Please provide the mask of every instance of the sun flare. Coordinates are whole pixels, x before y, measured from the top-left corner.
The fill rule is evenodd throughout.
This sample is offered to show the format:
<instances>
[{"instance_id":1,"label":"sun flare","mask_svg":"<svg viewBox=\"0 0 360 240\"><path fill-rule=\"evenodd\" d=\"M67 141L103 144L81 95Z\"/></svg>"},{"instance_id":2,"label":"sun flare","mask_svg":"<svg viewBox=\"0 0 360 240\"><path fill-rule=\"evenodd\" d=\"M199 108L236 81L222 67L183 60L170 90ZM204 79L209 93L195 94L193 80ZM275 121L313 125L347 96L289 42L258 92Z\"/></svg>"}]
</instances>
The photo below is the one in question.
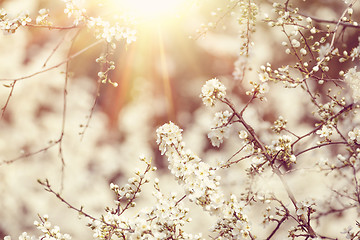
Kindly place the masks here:
<instances>
[{"instance_id":1,"label":"sun flare","mask_svg":"<svg viewBox=\"0 0 360 240\"><path fill-rule=\"evenodd\" d=\"M181 12L183 8L185 0L125 0L121 2L123 7L138 19L145 21L166 21L175 16Z\"/></svg>"}]
</instances>

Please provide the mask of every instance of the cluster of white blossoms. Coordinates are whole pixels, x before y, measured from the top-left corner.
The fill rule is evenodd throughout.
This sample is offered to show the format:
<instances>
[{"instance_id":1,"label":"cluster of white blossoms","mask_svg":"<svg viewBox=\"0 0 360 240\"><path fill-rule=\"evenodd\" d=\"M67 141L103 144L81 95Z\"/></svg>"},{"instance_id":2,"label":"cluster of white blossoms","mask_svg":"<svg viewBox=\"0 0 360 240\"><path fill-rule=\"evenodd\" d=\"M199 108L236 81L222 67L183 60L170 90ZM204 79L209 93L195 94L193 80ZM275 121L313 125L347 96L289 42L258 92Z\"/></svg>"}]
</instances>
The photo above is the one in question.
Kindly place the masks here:
<instances>
[{"instance_id":1,"label":"cluster of white blossoms","mask_svg":"<svg viewBox=\"0 0 360 240\"><path fill-rule=\"evenodd\" d=\"M91 221L90 226L94 232L93 238L100 240L111 239L112 236L116 236L120 239L127 239L131 240L146 239L152 240L159 239L190 239L194 240L201 239L202 234L188 234L183 231L182 228L184 224L190 222L191 218L188 217L189 209L184 207L183 203L181 202L176 193L171 193L168 197L161 193L158 185L159 180L155 179L155 190L153 194L155 198L156 202L153 207L141 208L136 215L130 218L116 212L109 212L99 220L95 220Z\"/></svg>"},{"instance_id":2,"label":"cluster of white blossoms","mask_svg":"<svg viewBox=\"0 0 360 240\"><path fill-rule=\"evenodd\" d=\"M63 3L64 1L66 5L64 11L64 12L68 17L68 18L72 17L74 20L73 19L73 24L76 26L80 24L86 20L86 9L81 7L84 1L78 0L63 0Z\"/></svg>"},{"instance_id":3,"label":"cluster of white blossoms","mask_svg":"<svg viewBox=\"0 0 360 240\"><path fill-rule=\"evenodd\" d=\"M104 20L100 17L91 17L86 15L86 9L82 7L84 1L78 0L63 0L66 4L64 12L69 18L73 18L73 25L77 26L85 22L88 28L94 31L95 37L98 39L103 39L109 43L114 43L111 45L114 49L116 46L113 41L125 40L128 45L136 40L136 30L133 29L127 26L131 25L130 20L124 16L121 19L122 23L117 22L114 24L112 24L108 21Z\"/></svg>"},{"instance_id":4,"label":"cluster of white blossoms","mask_svg":"<svg viewBox=\"0 0 360 240\"><path fill-rule=\"evenodd\" d=\"M353 62L356 58L359 58L360 54L360 37L358 37L358 42L359 42L358 46L353 48L350 53L350 57Z\"/></svg>"},{"instance_id":5,"label":"cluster of white blossoms","mask_svg":"<svg viewBox=\"0 0 360 240\"><path fill-rule=\"evenodd\" d=\"M229 201L225 200L224 194L220 189L220 176L215 175L216 169L204 162L190 150L186 150L181 135L182 129L171 122L162 126L157 129L157 141L160 151L168 157L170 171L184 188L186 194L190 201L194 202L198 205L202 206L204 210L218 217L218 221L212 230L220 235L216 239L243 238L250 237L249 233L250 229L246 215L243 212L243 205L237 201L235 196L232 196Z\"/></svg>"},{"instance_id":6,"label":"cluster of white blossoms","mask_svg":"<svg viewBox=\"0 0 360 240\"><path fill-rule=\"evenodd\" d=\"M354 151L352 155L349 159L349 163L353 165L354 167L358 168L358 167L360 164L360 148L357 148L356 151Z\"/></svg>"},{"instance_id":7,"label":"cluster of white blossoms","mask_svg":"<svg viewBox=\"0 0 360 240\"><path fill-rule=\"evenodd\" d=\"M321 119L322 122L327 122L327 125L336 125L336 123L333 119L333 114L334 116L335 112L339 111L339 106L344 107L346 103L344 98L339 99L336 97L329 102L325 103L324 104L320 103L318 105L317 113Z\"/></svg>"},{"instance_id":8,"label":"cluster of white blossoms","mask_svg":"<svg viewBox=\"0 0 360 240\"><path fill-rule=\"evenodd\" d=\"M355 127L354 129L348 132L348 136L350 141L353 142L360 143L360 129L359 127Z\"/></svg>"},{"instance_id":9,"label":"cluster of white blossoms","mask_svg":"<svg viewBox=\"0 0 360 240\"><path fill-rule=\"evenodd\" d=\"M359 101L360 99L360 72L356 71L356 66L352 68L351 68L344 74L344 78L347 84L349 85L353 92L353 94L352 96L355 102Z\"/></svg>"},{"instance_id":10,"label":"cluster of white blossoms","mask_svg":"<svg viewBox=\"0 0 360 240\"><path fill-rule=\"evenodd\" d=\"M282 130L286 129L287 120L285 119L283 118L285 117L279 116L277 120L273 122L275 123L274 124L271 128L274 132L279 134Z\"/></svg>"},{"instance_id":11,"label":"cluster of white blossoms","mask_svg":"<svg viewBox=\"0 0 360 240\"><path fill-rule=\"evenodd\" d=\"M215 115L214 120L215 126L212 128L210 133L208 133L208 137L210 140L213 146L219 147L221 143L222 143L224 138L228 138L230 134L230 126L229 121L232 115L233 114L226 110L222 112L216 112Z\"/></svg>"},{"instance_id":12,"label":"cluster of white blossoms","mask_svg":"<svg viewBox=\"0 0 360 240\"><path fill-rule=\"evenodd\" d=\"M220 178L214 176L215 170L200 160L201 159L189 150L185 150L185 145L182 141L181 129L170 121L169 123L165 124L157 129L157 141L161 153L166 155L168 159L171 172L180 183L184 184L189 198L193 201L197 201L206 203L205 194L208 190L215 192L218 188Z\"/></svg>"},{"instance_id":13,"label":"cluster of white blossoms","mask_svg":"<svg viewBox=\"0 0 360 240\"><path fill-rule=\"evenodd\" d=\"M87 22L87 27L94 30L95 35L97 39L103 39L107 41L108 43L116 41L125 40L127 44L129 44L136 41L136 30L130 28L125 26L120 25L119 23L115 23L115 25L111 25L111 23L102 19L101 17L89 17L88 21Z\"/></svg>"},{"instance_id":14,"label":"cluster of white blossoms","mask_svg":"<svg viewBox=\"0 0 360 240\"><path fill-rule=\"evenodd\" d=\"M43 9L45 8L41 9L38 11L39 15L38 17L37 15L35 22L36 20L36 24L43 24L46 19L48 18L49 14L49 10L47 9Z\"/></svg>"},{"instance_id":15,"label":"cluster of white blossoms","mask_svg":"<svg viewBox=\"0 0 360 240\"><path fill-rule=\"evenodd\" d=\"M222 210L223 214L222 218L218 218L217 224L213 227L212 231L219 233L215 239L223 240L230 239L252 239L250 232L251 228L248 222L248 218L243 212L243 206L237 199L234 194L232 195L230 201L226 202Z\"/></svg>"},{"instance_id":16,"label":"cluster of white blossoms","mask_svg":"<svg viewBox=\"0 0 360 240\"><path fill-rule=\"evenodd\" d=\"M156 203L150 207L145 207L138 210L136 215L131 217L125 215L125 211L130 207L135 207L135 199L139 194L143 184L148 182L146 175L148 171L156 169L150 167L150 162L144 156L139 159L147 164L147 169L141 173L139 169L135 172L136 176L128 179L128 183L121 187L115 184L110 185L111 190L117 195L115 203L117 207L113 209L107 208L107 213L99 219L92 219L90 223L90 228L94 231L93 238L100 240L112 239L116 236L119 239L127 239L131 240L146 239L152 240L159 239L189 239L194 240L201 239L202 234L188 234L183 231L182 227L192 219L188 217L189 209L185 207L182 201L185 197L179 197L176 192L168 195L163 194L160 190L159 183L159 179L154 179L154 186L155 190L153 194Z\"/></svg>"},{"instance_id":17,"label":"cluster of white blossoms","mask_svg":"<svg viewBox=\"0 0 360 240\"><path fill-rule=\"evenodd\" d=\"M157 190L153 192L153 196L154 196L156 200L156 204L151 208L143 210L140 214L137 215L136 222L133 223L134 234L136 234L142 239L146 238L147 239L200 239L201 235L196 235L188 234L182 231L181 228L186 223L191 221L191 218L188 217L189 209L185 207L181 201L178 201L182 199L176 193L172 193L168 196L164 195L160 190L158 184L159 183L158 179L155 179L155 188ZM148 221L144 221L144 219L149 219ZM137 237L132 239L138 239Z\"/></svg>"},{"instance_id":18,"label":"cluster of white blossoms","mask_svg":"<svg viewBox=\"0 0 360 240\"><path fill-rule=\"evenodd\" d=\"M167 123L169 124L165 124L157 129L156 131L157 135L157 143L159 146L159 151L160 149L162 155L171 151L175 149L180 149L184 146L180 146L182 145L182 137L181 133L183 130L178 127L178 126L171 122Z\"/></svg>"},{"instance_id":19,"label":"cluster of white blossoms","mask_svg":"<svg viewBox=\"0 0 360 240\"><path fill-rule=\"evenodd\" d=\"M261 82L260 83L256 82L250 81L251 86L252 84L252 89L246 92L247 95L251 95L255 98L259 98L260 100L264 100L266 101L265 93L269 92L269 86L265 79L266 78L261 78ZM263 76L258 76L261 77Z\"/></svg>"},{"instance_id":20,"label":"cluster of white blossoms","mask_svg":"<svg viewBox=\"0 0 360 240\"><path fill-rule=\"evenodd\" d=\"M41 217L39 215L40 221L34 221L34 224L37 228L39 230L43 233L43 235L36 238L35 236L31 236L24 232L20 235L18 239L21 240L33 240L37 239L42 240L70 240L71 236L68 234L62 234L60 231L60 227L56 226L52 226L51 222L48 221L48 215L44 215L43 217ZM5 235L4 240L10 240L12 239L10 236L6 236Z\"/></svg>"},{"instance_id":21,"label":"cluster of white blossoms","mask_svg":"<svg viewBox=\"0 0 360 240\"><path fill-rule=\"evenodd\" d=\"M20 240L34 240L36 239L35 236L31 236L27 234L29 233L26 232L23 232L18 238ZM9 236L6 236L5 235L4 240L11 240L13 239Z\"/></svg>"},{"instance_id":22,"label":"cluster of white blossoms","mask_svg":"<svg viewBox=\"0 0 360 240\"><path fill-rule=\"evenodd\" d=\"M296 213L298 216L305 215L307 215L310 207L314 205L314 203L313 202L308 200L303 200L305 201L301 201L297 202L296 207L297 208Z\"/></svg>"},{"instance_id":23,"label":"cluster of white blossoms","mask_svg":"<svg viewBox=\"0 0 360 240\"><path fill-rule=\"evenodd\" d=\"M203 85L200 96L201 97L204 104L211 107L215 105L215 101L218 100L222 100L225 98L226 94L226 87L216 78L214 78L207 81L206 81L205 85Z\"/></svg>"},{"instance_id":24,"label":"cluster of white blossoms","mask_svg":"<svg viewBox=\"0 0 360 240\"><path fill-rule=\"evenodd\" d=\"M5 9L1 8L0 11L0 28L5 34L14 33L20 26L24 26L33 20L29 17L29 13L28 12L24 12L20 13L17 17L13 18L9 18L7 13Z\"/></svg>"},{"instance_id":25,"label":"cluster of white blossoms","mask_svg":"<svg viewBox=\"0 0 360 240\"><path fill-rule=\"evenodd\" d=\"M287 135L281 135L283 136L278 136L278 138L272 141L271 145L266 146L268 153L273 156L277 156L277 159L283 162L288 165L296 162L296 156L293 154L291 146L292 140L291 136Z\"/></svg>"},{"instance_id":26,"label":"cluster of white blossoms","mask_svg":"<svg viewBox=\"0 0 360 240\"><path fill-rule=\"evenodd\" d=\"M48 20L49 14L49 9L47 9L43 8L38 11L39 15L37 16L35 22L37 23L35 24L42 25L46 25L51 26L52 24L53 23Z\"/></svg>"},{"instance_id":27,"label":"cluster of white blossoms","mask_svg":"<svg viewBox=\"0 0 360 240\"><path fill-rule=\"evenodd\" d=\"M316 134L320 135L321 139L323 136L325 139L326 140L330 138L335 130L334 127L330 124L325 124L323 125L322 125L321 129L317 130L316 133Z\"/></svg>"},{"instance_id":28,"label":"cluster of white blossoms","mask_svg":"<svg viewBox=\"0 0 360 240\"><path fill-rule=\"evenodd\" d=\"M56 226L52 227L51 223L48 220L48 215L44 215L43 217L40 217L40 223L39 221L35 221L34 224L39 230L43 232L44 235L39 237L39 239L48 240L70 240L71 238L72 237L68 234L62 234L60 231L60 227Z\"/></svg>"},{"instance_id":29,"label":"cluster of white blossoms","mask_svg":"<svg viewBox=\"0 0 360 240\"><path fill-rule=\"evenodd\" d=\"M171 122L166 124L165 124L157 129L157 141L160 151L168 157L169 164L169 168L181 185L182 183L190 200L204 207L204 209L213 214L220 210L220 207L223 203L223 196L219 189L220 182L220 177L215 175L215 169L204 162L190 150L186 150L181 135L182 129Z\"/></svg>"},{"instance_id":30,"label":"cluster of white blossoms","mask_svg":"<svg viewBox=\"0 0 360 240\"><path fill-rule=\"evenodd\" d=\"M82 7L84 5L84 1L80 0L62 0L65 4L64 12L67 16L69 18L73 19L73 25L78 26L82 24L86 24L87 28L93 30L97 39L103 39L109 43L113 43L115 41L125 40L126 44L129 44L136 41L136 30L128 27L134 23L131 18L123 16L120 18L121 22L117 22L114 24L104 20L100 17L91 17L86 15L86 9ZM26 26L27 24L32 22L28 12L22 12L17 17L9 18L6 10L2 8L0 11L0 28L5 33L14 33L21 26ZM49 9L40 9L38 13L39 13L35 20L36 24L52 26L54 24L49 19ZM110 45L115 49L116 44Z\"/></svg>"},{"instance_id":31,"label":"cluster of white blossoms","mask_svg":"<svg viewBox=\"0 0 360 240\"><path fill-rule=\"evenodd\" d=\"M191 218L188 217L189 209L185 207L176 193L172 193L167 196L162 193L161 192L158 185L159 180L155 178L155 189L157 190L152 193L156 200L156 204L152 207L143 209L130 224L130 226L133 231L128 233L129 239L194 239L192 240L201 239L202 234L189 234L183 231L182 228L184 224L190 222Z\"/></svg>"},{"instance_id":32,"label":"cluster of white blossoms","mask_svg":"<svg viewBox=\"0 0 360 240\"><path fill-rule=\"evenodd\" d=\"M113 235L117 236L121 236L124 232L125 229L126 233L129 229L129 225L128 221L129 221L127 217L111 212L107 212L107 214L102 216L101 222L100 220L92 220L89 225L89 227L93 230L94 234L93 235L94 239L100 240L111 239Z\"/></svg>"},{"instance_id":33,"label":"cluster of white blossoms","mask_svg":"<svg viewBox=\"0 0 360 240\"><path fill-rule=\"evenodd\" d=\"M290 11L278 11L279 17L275 20L272 21L267 24L272 27L275 26L281 26L285 23L290 19ZM274 2L273 5L273 10L282 9L282 5L279 3Z\"/></svg>"}]
</instances>

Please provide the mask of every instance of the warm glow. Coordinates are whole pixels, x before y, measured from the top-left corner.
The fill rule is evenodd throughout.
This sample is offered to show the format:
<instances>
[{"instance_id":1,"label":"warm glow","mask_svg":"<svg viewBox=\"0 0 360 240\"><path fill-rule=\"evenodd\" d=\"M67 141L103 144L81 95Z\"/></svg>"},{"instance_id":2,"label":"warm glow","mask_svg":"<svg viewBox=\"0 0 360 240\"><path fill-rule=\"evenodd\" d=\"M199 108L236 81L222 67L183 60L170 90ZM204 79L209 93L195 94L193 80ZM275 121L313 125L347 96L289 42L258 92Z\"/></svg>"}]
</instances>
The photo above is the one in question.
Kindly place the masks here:
<instances>
[{"instance_id":1,"label":"warm glow","mask_svg":"<svg viewBox=\"0 0 360 240\"><path fill-rule=\"evenodd\" d=\"M182 7L185 0L126 0L121 2L123 3L123 7L132 14L138 19L145 21L166 21L180 13Z\"/></svg>"}]
</instances>

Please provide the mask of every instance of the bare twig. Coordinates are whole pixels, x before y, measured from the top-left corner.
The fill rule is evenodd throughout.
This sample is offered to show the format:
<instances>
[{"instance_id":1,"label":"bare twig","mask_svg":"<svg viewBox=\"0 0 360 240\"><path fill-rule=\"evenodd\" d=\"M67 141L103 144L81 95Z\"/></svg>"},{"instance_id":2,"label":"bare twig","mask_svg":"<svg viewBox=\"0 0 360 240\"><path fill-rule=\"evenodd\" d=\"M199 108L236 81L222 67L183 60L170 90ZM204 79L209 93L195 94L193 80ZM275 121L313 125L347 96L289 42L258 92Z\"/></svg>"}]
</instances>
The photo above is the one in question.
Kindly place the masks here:
<instances>
[{"instance_id":1,"label":"bare twig","mask_svg":"<svg viewBox=\"0 0 360 240\"><path fill-rule=\"evenodd\" d=\"M78 134L81 136L81 140L83 140L83 138L87 129L89 128L90 122L92 118L93 114L95 110L95 108L98 102L100 94L101 81L99 80L98 79L97 88L95 92L94 101L90 110L90 113L87 119L87 121L85 125L81 127L83 127L83 131Z\"/></svg>"},{"instance_id":2,"label":"bare twig","mask_svg":"<svg viewBox=\"0 0 360 240\"><path fill-rule=\"evenodd\" d=\"M72 205L63 198L60 193L55 192L52 188L48 180L49 179L45 179L45 181L38 180L38 183L42 185L45 189L46 191L51 193L55 195L59 200L69 207L69 208L74 210L80 214L94 221L97 220L101 221L100 220L83 211L83 207L77 208Z\"/></svg>"},{"instance_id":3,"label":"bare twig","mask_svg":"<svg viewBox=\"0 0 360 240\"><path fill-rule=\"evenodd\" d=\"M29 75L17 78L4 78L0 79L0 81L17 81L27 79L35 76L40 74L54 69L57 68L62 65L67 63L68 62L73 59L90 49L97 45L101 42L103 42L103 40L99 40L95 42L81 50L74 54L70 56L66 59L57 64L47 68L31 74Z\"/></svg>"},{"instance_id":4,"label":"bare twig","mask_svg":"<svg viewBox=\"0 0 360 240\"><path fill-rule=\"evenodd\" d=\"M62 192L63 188L65 169L65 162L63 152L63 140L65 133L66 114L67 106L68 83L69 79L69 65L70 59L66 64L65 75L63 93L63 105L62 118L61 131L60 136L58 141L59 145L59 155L62 163L61 174L61 187L60 192ZM80 31L81 30L78 30L73 37L68 52L68 59L69 57L75 41Z\"/></svg>"},{"instance_id":5,"label":"bare twig","mask_svg":"<svg viewBox=\"0 0 360 240\"><path fill-rule=\"evenodd\" d=\"M228 160L226 164L222 165L221 168L227 168L234 164L239 163L239 162L249 158L253 156L254 155L250 154L233 161L229 161L230 159ZM232 155L231 159L233 157ZM236 154L239 152L235 153Z\"/></svg>"},{"instance_id":6,"label":"bare twig","mask_svg":"<svg viewBox=\"0 0 360 240\"><path fill-rule=\"evenodd\" d=\"M54 54L64 41L65 37L65 34L62 38L52 51L48 57L45 61L43 65L43 67L46 67L47 63Z\"/></svg>"},{"instance_id":7,"label":"bare twig","mask_svg":"<svg viewBox=\"0 0 360 240\"><path fill-rule=\"evenodd\" d=\"M50 30L66 30L78 28L82 28L84 26L82 25L63 26L59 26L43 25L35 24L31 23L27 23L26 26L30 27L39 28L46 28Z\"/></svg>"},{"instance_id":8,"label":"bare twig","mask_svg":"<svg viewBox=\"0 0 360 240\"><path fill-rule=\"evenodd\" d=\"M279 229L282 224L289 218L289 212L287 208L286 209L284 205L284 208L286 212L284 216L279 220L277 220L277 224L273 231L270 234L266 239L266 240L270 240L275 234Z\"/></svg>"},{"instance_id":9,"label":"bare twig","mask_svg":"<svg viewBox=\"0 0 360 240\"><path fill-rule=\"evenodd\" d=\"M10 164L22 159L24 159L33 156L42 152L44 152L55 146L59 143L59 140L53 142L48 146L36 151L24 154L21 155L15 158L9 160L5 160L1 162L0 161L0 166L6 164Z\"/></svg>"},{"instance_id":10,"label":"bare twig","mask_svg":"<svg viewBox=\"0 0 360 240\"><path fill-rule=\"evenodd\" d=\"M347 144L347 142L328 142L314 146L311 147L303 150L293 155L297 156L296 157L306 152L319 148L326 146L334 145L339 144Z\"/></svg>"},{"instance_id":11,"label":"bare twig","mask_svg":"<svg viewBox=\"0 0 360 240\"><path fill-rule=\"evenodd\" d=\"M2 112L0 120L2 120L3 116L4 118L5 112L10 101L10 99L12 96L14 89L15 85L17 81L16 80L14 81L10 84L10 88L11 88L10 92L4 105L1 110L2 110Z\"/></svg>"}]
</instances>

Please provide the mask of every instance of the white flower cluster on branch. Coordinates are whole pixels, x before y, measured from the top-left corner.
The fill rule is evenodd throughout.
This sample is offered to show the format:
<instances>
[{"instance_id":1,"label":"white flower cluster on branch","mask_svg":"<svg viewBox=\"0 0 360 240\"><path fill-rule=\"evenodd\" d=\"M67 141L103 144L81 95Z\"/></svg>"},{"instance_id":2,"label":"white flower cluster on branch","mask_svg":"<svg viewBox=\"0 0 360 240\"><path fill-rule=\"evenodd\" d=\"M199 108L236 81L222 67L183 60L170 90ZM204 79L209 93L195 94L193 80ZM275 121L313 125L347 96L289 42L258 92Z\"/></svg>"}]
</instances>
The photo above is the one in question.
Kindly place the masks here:
<instances>
[{"instance_id":1,"label":"white flower cluster on branch","mask_svg":"<svg viewBox=\"0 0 360 240\"><path fill-rule=\"evenodd\" d=\"M29 17L29 13L25 12L22 13L17 16L18 17L13 18L9 18L8 15L8 14L5 9L1 8L0 11L0 29L5 33L15 33L15 32L20 26L24 26L33 20Z\"/></svg>"},{"instance_id":2,"label":"white flower cluster on branch","mask_svg":"<svg viewBox=\"0 0 360 240\"><path fill-rule=\"evenodd\" d=\"M243 211L244 204L238 201L234 194L227 201L220 187L220 176L216 176L216 169L210 166L204 162L190 150L185 148L181 135L182 129L171 122L162 126L157 129L157 142L162 153L166 155L169 162L169 168L178 181L184 188L189 200L203 207L203 209L213 215L217 216L219 220L213 228L213 231L218 234L216 239L241 238L245 239L250 237L250 228L247 217Z\"/></svg>"},{"instance_id":3,"label":"white flower cluster on branch","mask_svg":"<svg viewBox=\"0 0 360 240\"><path fill-rule=\"evenodd\" d=\"M43 233L43 235L38 237L32 236L31 237L28 233L24 232L20 235L18 239L21 240L36 240L34 239L43 240L70 240L72 239L70 235L68 234L62 234L60 231L60 227L58 226L52 226L51 222L49 222L49 218L47 214L43 216L39 216L40 221L34 221L34 224L37 228L39 230ZM13 239L9 236L6 236L5 235L4 240L10 240Z\"/></svg>"},{"instance_id":4,"label":"white flower cluster on branch","mask_svg":"<svg viewBox=\"0 0 360 240\"><path fill-rule=\"evenodd\" d=\"M210 133L208 134L208 138L210 139L213 146L219 147L221 143L222 143L224 138L228 138L230 134L230 122L232 115L229 111L225 110L227 111L221 112L216 112L215 115L214 119L215 125L212 129Z\"/></svg>"},{"instance_id":5,"label":"white flower cluster on branch","mask_svg":"<svg viewBox=\"0 0 360 240\"><path fill-rule=\"evenodd\" d=\"M225 98L226 94L226 88L217 78L213 78L213 79L207 81L205 85L202 88L200 97L202 98L203 103L207 106L214 106L216 100L222 100Z\"/></svg>"},{"instance_id":6,"label":"white flower cluster on branch","mask_svg":"<svg viewBox=\"0 0 360 240\"><path fill-rule=\"evenodd\" d=\"M107 41L109 43L116 41L121 41L119 40L125 39L127 44L129 44L135 41L136 41L136 30L126 27L122 26L118 23L112 26L110 22L104 20L100 17L94 18L95 17L90 17L87 22L87 24L88 28L94 30L96 38L99 39L103 39Z\"/></svg>"}]
</instances>

